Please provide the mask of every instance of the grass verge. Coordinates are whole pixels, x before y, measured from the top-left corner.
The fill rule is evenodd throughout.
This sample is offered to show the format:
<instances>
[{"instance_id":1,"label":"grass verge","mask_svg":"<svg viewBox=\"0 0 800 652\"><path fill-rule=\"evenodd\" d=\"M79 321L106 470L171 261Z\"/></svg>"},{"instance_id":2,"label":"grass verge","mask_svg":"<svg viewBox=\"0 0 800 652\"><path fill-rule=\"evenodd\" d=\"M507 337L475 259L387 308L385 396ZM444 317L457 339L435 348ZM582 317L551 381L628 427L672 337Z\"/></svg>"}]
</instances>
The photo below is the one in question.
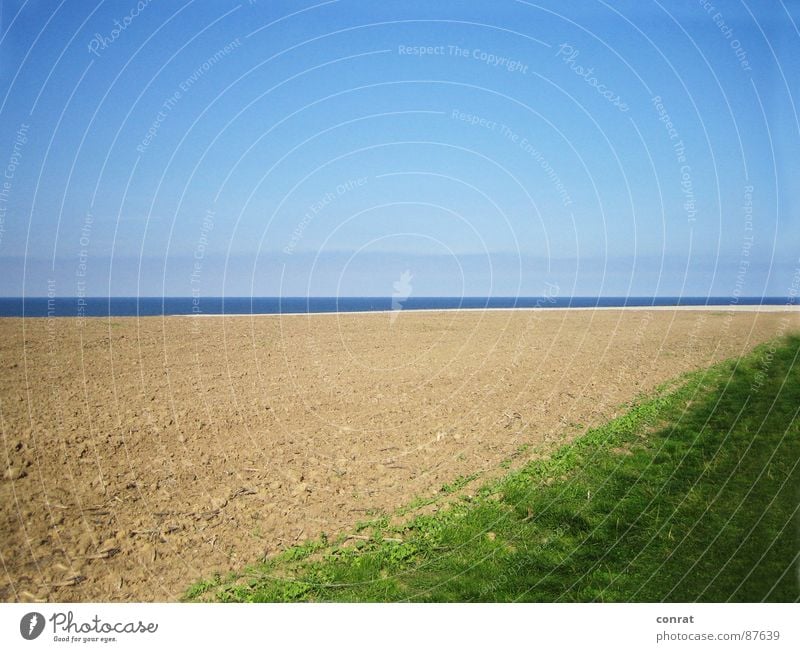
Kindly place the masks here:
<instances>
[{"instance_id":1,"label":"grass verge","mask_svg":"<svg viewBox=\"0 0 800 652\"><path fill-rule=\"evenodd\" d=\"M800 337L794 336L760 346L748 355L680 378L631 408L626 414L599 427L544 459L534 461L433 514L411 517L398 527L381 518L353 545L323 539L290 549L268 561L230 576L199 583L190 588L185 599L236 601L791 601L800 600L798 556L800 552L800 364Z\"/></svg>"}]
</instances>

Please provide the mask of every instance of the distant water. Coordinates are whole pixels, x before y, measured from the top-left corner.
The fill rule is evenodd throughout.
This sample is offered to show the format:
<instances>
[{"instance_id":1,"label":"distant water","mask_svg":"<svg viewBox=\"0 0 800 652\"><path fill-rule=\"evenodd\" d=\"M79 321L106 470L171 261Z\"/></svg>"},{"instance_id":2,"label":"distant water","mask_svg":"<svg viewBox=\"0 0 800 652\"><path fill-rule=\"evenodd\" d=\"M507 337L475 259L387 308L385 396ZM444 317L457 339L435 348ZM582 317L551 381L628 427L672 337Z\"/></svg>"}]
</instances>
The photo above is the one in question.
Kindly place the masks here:
<instances>
[{"instance_id":1,"label":"distant water","mask_svg":"<svg viewBox=\"0 0 800 652\"><path fill-rule=\"evenodd\" d=\"M312 298L296 297L202 297L196 305L191 297L168 297L58 298L38 298L0 298L0 317L69 317L148 316L202 314L284 314L387 311L392 309L392 297L316 297ZM402 300L402 310L483 309L521 308L626 307L697 305L721 306L736 305L786 305L790 299L778 297L740 297L736 299L728 297L599 297L548 298L538 297L464 297L419 297Z\"/></svg>"}]
</instances>

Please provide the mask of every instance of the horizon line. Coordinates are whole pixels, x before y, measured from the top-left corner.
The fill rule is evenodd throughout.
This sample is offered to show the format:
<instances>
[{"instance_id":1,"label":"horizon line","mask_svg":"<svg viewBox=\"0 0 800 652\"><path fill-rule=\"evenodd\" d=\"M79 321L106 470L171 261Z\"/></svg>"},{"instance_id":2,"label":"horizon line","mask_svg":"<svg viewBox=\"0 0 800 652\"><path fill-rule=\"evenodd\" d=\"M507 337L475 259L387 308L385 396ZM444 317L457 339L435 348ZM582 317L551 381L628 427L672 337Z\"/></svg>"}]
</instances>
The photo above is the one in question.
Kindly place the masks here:
<instances>
[{"instance_id":1,"label":"horizon line","mask_svg":"<svg viewBox=\"0 0 800 652\"><path fill-rule=\"evenodd\" d=\"M506 299L510 300L531 299L549 299L554 300L577 299L693 299L760 300L771 299L792 300L796 298L791 295L677 295L667 294L645 295L634 294L626 295L611 294L593 295L558 295L554 296L542 295L432 295L422 294L406 297L403 301L418 299L448 299L452 300L475 299ZM190 295L94 295L90 296L68 295L59 295L52 297L37 295L1 295L0 300L33 300L72 299L95 300L129 299L133 300L156 299L162 300L169 299L240 299L257 300L261 299L292 300L328 299L332 300L351 299L393 299L392 294L386 295L265 295L205 295L197 297Z\"/></svg>"}]
</instances>

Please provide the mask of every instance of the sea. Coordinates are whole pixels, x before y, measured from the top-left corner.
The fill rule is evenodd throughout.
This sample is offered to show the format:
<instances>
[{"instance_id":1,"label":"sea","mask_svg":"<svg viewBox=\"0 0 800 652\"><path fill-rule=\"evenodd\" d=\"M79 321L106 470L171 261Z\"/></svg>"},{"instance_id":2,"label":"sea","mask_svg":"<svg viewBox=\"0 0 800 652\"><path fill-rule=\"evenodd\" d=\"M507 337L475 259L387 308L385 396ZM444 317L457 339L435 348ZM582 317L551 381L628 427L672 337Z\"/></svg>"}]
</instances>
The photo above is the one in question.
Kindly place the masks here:
<instances>
[{"instance_id":1,"label":"sea","mask_svg":"<svg viewBox=\"0 0 800 652\"><path fill-rule=\"evenodd\" d=\"M504 297L411 297L400 300L390 297L101 297L25 297L0 298L0 317L112 317L190 315L194 314L219 315L296 314L365 312L400 310L506 309L521 308L587 308L610 307L770 305L786 305L794 302L784 297Z\"/></svg>"}]
</instances>

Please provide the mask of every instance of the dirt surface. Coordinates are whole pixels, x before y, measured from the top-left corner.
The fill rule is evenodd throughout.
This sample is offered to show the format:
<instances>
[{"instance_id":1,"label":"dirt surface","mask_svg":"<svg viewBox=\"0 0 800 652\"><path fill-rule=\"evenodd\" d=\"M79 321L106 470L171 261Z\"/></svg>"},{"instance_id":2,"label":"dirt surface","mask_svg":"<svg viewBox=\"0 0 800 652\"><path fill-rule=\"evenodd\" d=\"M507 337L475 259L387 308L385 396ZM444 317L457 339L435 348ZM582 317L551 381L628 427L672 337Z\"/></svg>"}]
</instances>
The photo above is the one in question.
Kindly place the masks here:
<instances>
[{"instance_id":1,"label":"dirt surface","mask_svg":"<svg viewBox=\"0 0 800 652\"><path fill-rule=\"evenodd\" d=\"M459 476L497 467L527 443L536 451L561 443L616 414L622 404L676 375L743 352L769 337L800 328L798 313L556 310L202 318L0 319L0 419L3 477L0 481L1 600L69 601L175 601L194 580L235 569L308 538L344 532L376 510L392 510L419 496L429 496Z\"/></svg>"}]
</instances>

